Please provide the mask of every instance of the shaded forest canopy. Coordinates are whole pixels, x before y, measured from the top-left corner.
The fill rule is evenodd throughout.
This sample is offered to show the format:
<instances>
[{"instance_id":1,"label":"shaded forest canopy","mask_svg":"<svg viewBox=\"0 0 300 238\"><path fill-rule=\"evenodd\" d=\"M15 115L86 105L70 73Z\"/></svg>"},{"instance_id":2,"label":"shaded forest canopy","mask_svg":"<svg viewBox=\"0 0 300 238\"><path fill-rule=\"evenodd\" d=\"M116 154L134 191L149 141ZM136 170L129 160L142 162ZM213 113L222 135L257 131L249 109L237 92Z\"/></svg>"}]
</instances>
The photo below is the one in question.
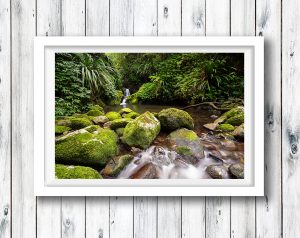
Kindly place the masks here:
<instances>
[{"instance_id":1,"label":"shaded forest canopy","mask_svg":"<svg viewBox=\"0 0 300 238\"><path fill-rule=\"evenodd\" d=\"M184 105L185 106L208 101L213 102L226 100L234 98L244 99L244 54L240 53L105 53L57 53L55 57L55 96L56 116L67 115L71 115L78 112L86 111L89 106L93 104L106 105L118 105L122 101L124 88L128 88L132 94L127 100L133 104L139 103L146 104Z\"/></svg>"}]
</instances>

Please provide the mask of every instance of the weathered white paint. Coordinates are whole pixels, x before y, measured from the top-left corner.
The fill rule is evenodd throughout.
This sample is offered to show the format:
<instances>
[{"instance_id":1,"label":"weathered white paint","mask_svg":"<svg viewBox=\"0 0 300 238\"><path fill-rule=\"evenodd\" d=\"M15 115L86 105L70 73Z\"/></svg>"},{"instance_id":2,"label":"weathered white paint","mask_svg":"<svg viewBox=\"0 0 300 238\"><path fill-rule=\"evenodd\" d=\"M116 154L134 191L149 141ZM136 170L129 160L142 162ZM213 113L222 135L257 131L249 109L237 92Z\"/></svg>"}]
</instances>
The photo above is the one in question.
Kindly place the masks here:
<instances>
[{"instance_id":1,"label":"weathered white paint","mask_svg":"<svg viewBox=\"0 0 300 238\"><path fill-rule=\"evenodd\" d=\"M299 107L297 103L297 94L299 86L298 59L299 49L297 42L299 35L299 3L295 0L282 1L260 0L253 1L247 0L160 0L156 1L122 0L65 0L29 1L11 0L11 7L8 1L0 0L0 18L1 22L0 35L0 99L1 107L0 126L1 130L0 151L0 237L96 237L203 237L204 232L209 237L255 237L280 237L283 230L283 237L296 237L299 233L299 219L296 212L299 208L297 183L299 176L297 161ZM266 90L265 105L266 124L265 137L265 149L266 197L256 199L255 227L253 223L253 202L251 198L238 198L229 200L221 198L205 198L192 198L150 198L86 198L40 198L36 199L33 195L33 97L33 52L32 48L35 31L39 35L125 35L160 35L230 35L253 35L253 25L256 21L256 34L265 36L265 86ZM281 191L281 39L283 40L282 55L283 113L284 117L282 157L283 161L283 190ZM10 162L12 166L12 180L10 176ZM252 15L256 5L256 16ZM12 117L10 118L10 101ZM10 158L10 145L12 149ZM12 95L10 99L10 87Z\"/></svg>"}]
</instances>

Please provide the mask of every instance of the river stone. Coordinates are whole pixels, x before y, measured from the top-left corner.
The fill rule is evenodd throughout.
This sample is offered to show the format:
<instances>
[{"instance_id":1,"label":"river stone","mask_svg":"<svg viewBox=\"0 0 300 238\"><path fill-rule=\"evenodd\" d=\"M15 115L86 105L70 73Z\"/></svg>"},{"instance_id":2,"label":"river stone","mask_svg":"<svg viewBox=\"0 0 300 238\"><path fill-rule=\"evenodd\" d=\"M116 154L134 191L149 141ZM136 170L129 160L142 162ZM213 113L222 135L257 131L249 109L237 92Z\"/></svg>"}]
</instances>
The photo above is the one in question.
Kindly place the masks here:
<instances>
[{"instance_id":1,"label":"river stone","mask_svg":"<svg viewBox=\"0 0 300 238\"><path fill-rule=\"evenodd\" d=\"M206 172L214 179L227 179L228 177L228 171L226 167L222 165L209 165L208 167L207 165Z\"/></svg>"},{"instance_id":2,"label":"river stone","mask_svg":"<svg viewBox=\"0 0 300 238\"><path fill-rule=\"evenodd\" d=\"M102 176L95 170L89 167L78 166L68 165L69 166L65 165L57 164L55 166L55 177L58 179L102 179Z\"/></svg>"},{"instance_id":3,"label":"river stone","mask_svg":"<svg viewBox=\"0 0 300 238\"><path fill-rule=\"evenodd\" d=\"M133 120L129 118L121 118L123 119L118 119L111 121L110 128L114 130L115 130L119 128L123 128L131 121Z\"/></svg>"},{"instance_id":4,"label":"river stone","mask_svg":"<svg viewBox=\"0 0 300 238\"><path fill-rule=\"evenodd\" d=\"M239 179L243 179L244 177L244 165L241 163L235 163L237 164L232 164L229 168L229 172L235 177Z\"/></svg>"},{"instance_id":5,"label":"river stone","mask_svg":"<svg viewBox=\"0 0 300 238\"><path fill-rule=\"evenodd\" d=\"M76 133L70 133L63 137L56 140L55 149L55 159L56 163L69 164L79 165L98 166L104 166L112 158L117 155L118 149L117 140L118 138L115 132L109 129L100 129L95 133L91 133L87 131L83 129Z\"/></svg>"},{"instance_id":6,"label":"river stone","mask_svg":"<svg viewBox=\"0 0 300 238\"><path fill-rule=\"evenodd\" d=\"M123 118L125 115L127 114L132 113L130 112L134 112L129 108L123 108L118 112ZM123 114L124 114L125 114L124 116Z\"/></svg>"},{"instance_id":7,"label":"river stone","mask_svg":"<svg viewBox=\"0 0 300 238\"><path fill-rule=\"evenodd\" d=\"M110 120L105 116L96 116L98 117L94 117L92 121L96 124L101 126L102 125Z\"/></svg>"},{"instance_id":8,"label":"river stone","mask_svg":"<svg viewBox=\"0 0 300 238\"><path fill-rule=\"evenodd\" d=\"M229 132L234 131L235 127L229 124L220 124L222 125L218 125L217 130L224 132Z\"/></svg>"},{"instance_id":9,"label":"river stone","mask_svg":"<svg viewBox=\"0 0 300 238\"><path fill-rule=\"evenodd\" d=\"M120 114L118 112L114 112L112 111L105 114L105 116L110 120L108 121L112 121L116 119L121 119L122 118Z\"/></svg>"},{"instance_id":10,"label":"river stone","mask_svg":"<svg viewBox=\"0 0 300 238\"><path fill-rule=\"evenodd\" d=\"M110 160L107 164L102 172L103 175L106 176L114 177L118 175L132 160L134 158L133 156L128 154L128 155L119 156Z\"/></svg>"},{"instance_id":11,"label":"river stone","mask_svg":"<svg viewBox=\"0 0 300 238\"><path fill-rule=\"evenodd\" d=\"M171 132L167 138L167 140L168 144L176 151L178 147L180 148L184 147L186 152L188 147L189 149L189 155L190 155L198 159L200 159L204 157L204 151L202 143L197 135L194 131L186 129L187 128L183 128L178 130Z\"/></svg>"},{"instance_id":12,"label":"river stone","mask_svg":"<svg viewBox=\"0 0 300 238\"><path fill-rule=\"evenodd\" d=\"M243 141L244 139L244 124L242 124L236 128L232 133L233 136L238 140Z\"/></svg>"},{"instance_id":13,"label":"river stone","mask_svg":"<svg viewBox=\"0 0 300 238\"><path fill-rule=\"evenodd\" d=\"M173 108L167 108L169 109L164 109L158 113L158 118L161 124L162 129L166 131L173 131L177 129L182 128L193 129L194 127L194 123L192 117L185 111L179 109Z\"/></svg>"},{"instance_id":14,"label":"river stone","mask_svg":"<svg viewBox=\"0 0 300 238\"><path fill-rule=\"evenodd\" d=\"M155 166L151 163L149 163L145 165L132 175L129 177L132 179L157 179L158 177L157 172Z\"/></svg>"},{"instance_id":15,"label":"river stone","mask_svg":"<svg viewBox=\"0 0 300 238\"><path fill-rule=\"evenodd\" d=\"M141 115L135 119L131 121L126 125L122 139L122 142L130 146L138 147L143 149L148 148L153 141L159 133L160 131L160 123L154 116L154 115L149 112L145 112L145 113Z\"/></svg>"},{"instance_id":16,"label":"river stone","mask_svg":"<svg viewBox=\"0 0 300 238\"><path fill-rule=\"evenodd\" d=\"M135 112L131 112L127 114L124 113L123 112L122 117L126 118L130 118L133 119L137 118L140 114Z\"/></svg>"},{"instance_id":17,"label":"river stone","mask_svg":"<svg viewBox=\"0 0 300 238\"><path fill-rule=\"evenodd\" d=\"M209 130L214 131L215 131L218 125L217 123L207 123L209 124L204 124L203 127Z\"/></svg>"}]
</instances>

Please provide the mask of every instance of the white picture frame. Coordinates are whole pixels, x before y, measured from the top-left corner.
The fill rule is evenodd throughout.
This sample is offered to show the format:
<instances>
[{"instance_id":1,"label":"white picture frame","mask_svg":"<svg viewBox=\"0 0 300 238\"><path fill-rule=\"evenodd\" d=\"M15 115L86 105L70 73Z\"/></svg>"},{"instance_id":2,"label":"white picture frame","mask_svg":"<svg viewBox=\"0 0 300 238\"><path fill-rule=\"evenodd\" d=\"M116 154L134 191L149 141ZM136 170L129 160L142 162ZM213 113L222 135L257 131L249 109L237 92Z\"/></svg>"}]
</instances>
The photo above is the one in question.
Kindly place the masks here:
<instances>
[{"instance_id":1,"label":"white picture frame","mask_svg":"<svg viewBox=\"0 0 300 238\"><path fill-rule=\"evenodd\" d=\"M36 37L34 41L34 192L35 196L264 196L264 44L263 37ZM160 179L152 180L140 179L136 180L124 179L103 179L98 180L88 179L80 180L76 179L62 180L55 179L54 167L55 161L55 135L54 131L55 109L55 52L181 52L213 52L224 53L243 52L245 65L244 98L245 108L245 179Z\"/></svg>"}]
</instances>

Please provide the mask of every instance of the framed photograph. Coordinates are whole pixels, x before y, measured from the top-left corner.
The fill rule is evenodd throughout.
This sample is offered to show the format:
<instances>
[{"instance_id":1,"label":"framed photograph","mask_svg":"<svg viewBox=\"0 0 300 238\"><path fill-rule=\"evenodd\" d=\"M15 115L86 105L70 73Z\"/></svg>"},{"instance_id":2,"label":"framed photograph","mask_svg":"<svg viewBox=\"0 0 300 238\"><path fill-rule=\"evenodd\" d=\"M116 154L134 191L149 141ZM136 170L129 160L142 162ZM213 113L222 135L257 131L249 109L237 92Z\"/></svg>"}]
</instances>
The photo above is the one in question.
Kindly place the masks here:
<instances>
[{"instance_id":1,"label":"framed photograph","mask_svg":"<svg viewBox=\"0 0 300 238\"><path fill-rule=\"evenodd\" d=\"M35 63L34 94L34 190L36 196L264 196L264 44L263 37L36 37L34 48Z\"/></svg>"}]
</instances>

